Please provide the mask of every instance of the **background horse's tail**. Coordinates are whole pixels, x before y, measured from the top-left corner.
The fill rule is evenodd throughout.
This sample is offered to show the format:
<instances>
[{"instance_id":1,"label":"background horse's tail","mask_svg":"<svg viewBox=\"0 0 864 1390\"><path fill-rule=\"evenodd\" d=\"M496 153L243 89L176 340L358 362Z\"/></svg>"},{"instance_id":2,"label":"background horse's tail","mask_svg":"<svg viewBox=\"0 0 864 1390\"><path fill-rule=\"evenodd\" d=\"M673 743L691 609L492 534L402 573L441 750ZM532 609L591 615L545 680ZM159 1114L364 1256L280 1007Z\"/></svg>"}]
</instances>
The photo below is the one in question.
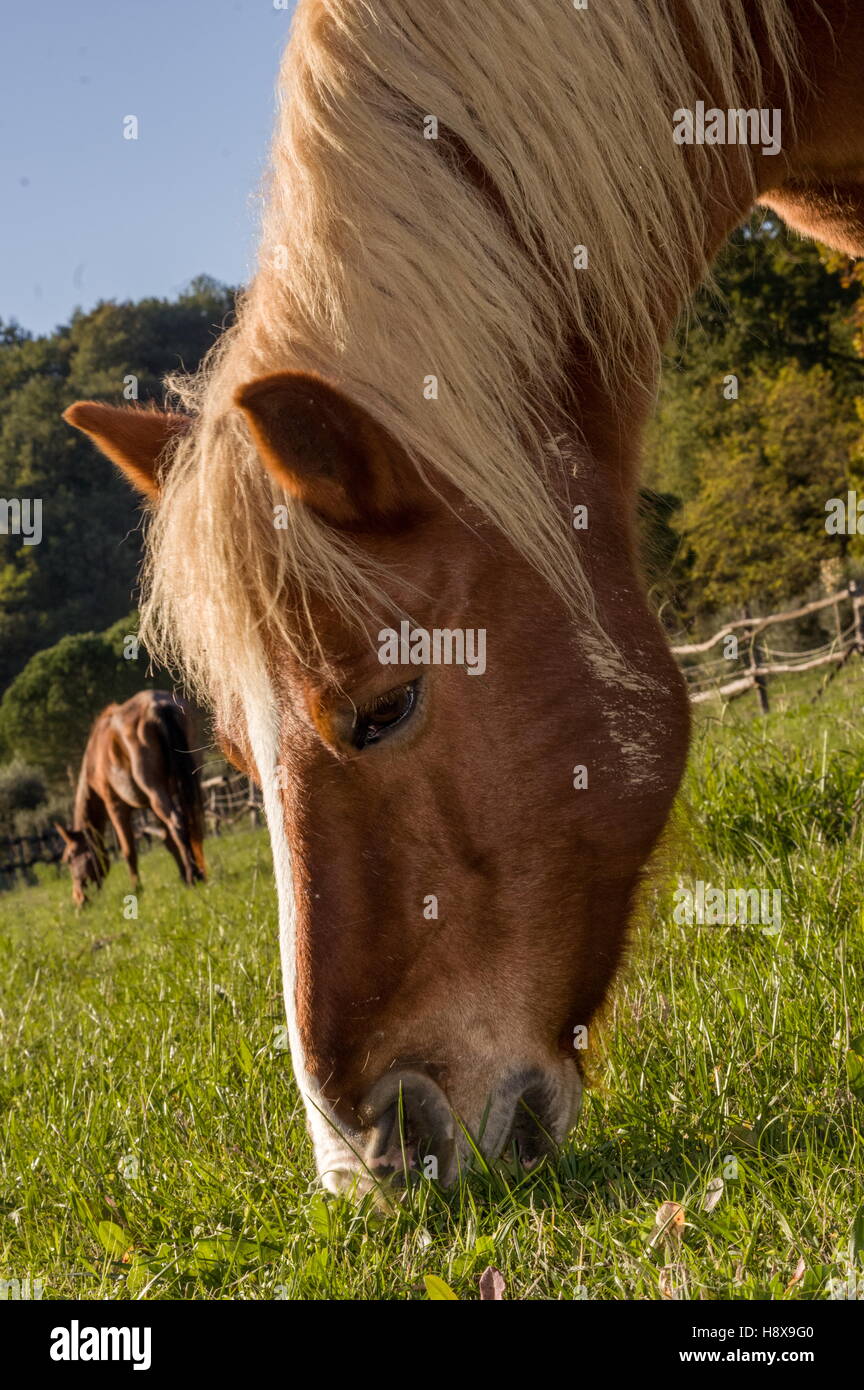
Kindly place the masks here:
<instances>
[{"instance_id":1,"label":"background horse's tail","mask_svg":"<svg viewBox=\"0 0 864 1390\"><path fill-rule=\"evenodd\" d=\"M190 747L190 720L187 712L181 705L164 703L158 707L159 724L165 750L168 775L172 794L184 820L192 857L202 879L206 877L206 864L203 851L204 815L199 773L195 758Z\"/></svg>"}]
</instances>

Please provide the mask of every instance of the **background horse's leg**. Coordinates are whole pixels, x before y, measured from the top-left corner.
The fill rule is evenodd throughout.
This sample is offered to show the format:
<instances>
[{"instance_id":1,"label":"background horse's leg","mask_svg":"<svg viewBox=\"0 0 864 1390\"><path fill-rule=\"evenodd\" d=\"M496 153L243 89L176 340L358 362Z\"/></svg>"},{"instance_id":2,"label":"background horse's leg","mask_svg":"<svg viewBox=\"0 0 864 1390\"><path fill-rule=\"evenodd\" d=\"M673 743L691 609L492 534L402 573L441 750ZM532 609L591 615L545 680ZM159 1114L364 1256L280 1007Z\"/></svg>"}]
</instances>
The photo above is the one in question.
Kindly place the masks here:
<instances>
[{"instance_id":1,"label":"background horse's leg","mask_svg":"<svg viewBox=\"0 0 864 1390\"><path fill-rule=\"evenodd\" d=\"M132 809L120 800L113 799L106 802L107 811L116 835L120 851L126 862L133 886L137 891L141 886L132 819Z\"/></svg>"},{"instance_id":2,"label":"background horse's leg","mask_svg":"<svg viewBox=\"0 0 864 1390\"><path fill-rule=\"evenodd\" d=\"M110 867L110 863L107 846L105 842L105 830L107 822L107 806L104 797L91 786L87 790L86 798L80 809L76 807L75 824L85 830L92 852L95 869L95 885L97 889L101 887Z\"/></svg>"},{"instance_id":3,"label":"background horse's leg","mask_svg":"<svg viewBox=\"0 0 864 1390\"><path fill-rule=\"evenodd\" d=\"M177 862L182 879L189 885L193 884L200 876L192 856L187 828L182 817L176 809L169 795L159 787L151 785L145 788L151 809L156 817L162 822L166 829L165 845Z\"/></svg>"}]
</instances>

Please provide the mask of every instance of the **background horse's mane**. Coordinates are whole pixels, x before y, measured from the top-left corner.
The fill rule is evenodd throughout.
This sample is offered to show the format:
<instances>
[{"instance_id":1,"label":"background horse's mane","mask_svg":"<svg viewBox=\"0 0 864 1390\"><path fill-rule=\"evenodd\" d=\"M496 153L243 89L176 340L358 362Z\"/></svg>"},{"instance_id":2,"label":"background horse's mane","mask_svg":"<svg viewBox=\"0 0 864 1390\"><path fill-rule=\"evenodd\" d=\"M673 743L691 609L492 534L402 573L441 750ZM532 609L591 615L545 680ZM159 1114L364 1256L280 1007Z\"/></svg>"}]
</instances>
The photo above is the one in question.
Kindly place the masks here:
<instances>
[{"instance_id":1,"label":"background horse's mane","mask_svg":"<svg viewBox=\"0 0 864 1390\"><path fill-rule=\"evenodd\" d=\"M194 687L224 708L236 700L260 665L261 628L305 652L304 625L285 593L322 594L347 614L368 615L386 585L349 542L278 491L258 460L232 393L255 376L293 367L320 372L374 414L429 471L451 481L494 522L577 612L591 610L571 536L537 468L556 451L548 435L552 401L561 390L568 349L578 341L610 385L659 355L663 305L685 302L705 268L706 220L702 178L718 151L694 145L685 152L672 141L672 116L677 107L758 105L761 63L752 39L754 25L787 84L795 59L788 0L604 0L579 11L567 0L483 0L301 0L281 76L281 102L257 273L233 327L222 337L197 377L174 379L173 389L199 420L178 448L149 537L145 640L164 660L178 660ZM711 75L710 84L693 72L682 42L683 25ZM289 530L274 528L273 506L288 503ZM576 245L588 247L588 269L572 267ZM424 398L424 380L438 377L438 400ZM428 115L438 120L438 139L423 138Z\"/></svg>"}]
</instances>

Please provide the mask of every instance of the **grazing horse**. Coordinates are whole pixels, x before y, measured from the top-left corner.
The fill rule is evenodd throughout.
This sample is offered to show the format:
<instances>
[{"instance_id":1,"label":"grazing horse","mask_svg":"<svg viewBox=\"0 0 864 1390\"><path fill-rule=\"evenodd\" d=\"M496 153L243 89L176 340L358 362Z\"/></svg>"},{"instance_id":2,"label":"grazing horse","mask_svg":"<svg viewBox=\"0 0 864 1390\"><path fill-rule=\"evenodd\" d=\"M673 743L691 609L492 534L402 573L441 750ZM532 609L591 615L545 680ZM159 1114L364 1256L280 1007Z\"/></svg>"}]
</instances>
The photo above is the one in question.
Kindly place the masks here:
<instances>
[{"instance_id":1,"label":"grazing horse","mask_svg":"<svg viewBox=\"0 0 864 1390\"><path fill-rule=\"evenodd\" d=\"M286 57L259 267L237 315L196 378L174 378L175 412L80 402L67 412L149 500L146 625L150 648L182 662L195 688L213 704L224 747L262 784L279 892L283 973L293 1059L324 1183L334 1190L360 1188L408 1160L449 1181L470 1151L466 1131L492 1156L512 1139L527 1164L567 1134L580 1106L583 1026L591 1030L621 959L635 900L679 785L688 746L688 700L646 595L634 541L640 440L655 394L663 344L724 241L757 203L769 203L794 226L852 254L864 253L864 12L843 0L607 0L580 9L564 0L300 0ZM485 635L484 671L458 660L467 633Z\"/></svg>"},{"instance_id":2,"label":"grazing horse","mask_svg":"<svg viewBox=\"0 0 864 1390\"><path fill-rule=\"evenodd\" d=\"M82 761L75 798L72 829L55 826L65 843L62 861L70 866L74 902L80 907L86 903L86 889L91 883L99 889L109 868L103 835L109 818L136 891L140 886L132 816L133 809L150 809L165 828L165 844L176 861L183 881L189 885L204 879L206 870L202 847L203 809L195 759L190 749L191 729L188 707L166 691L141 691L124 703L108 705L94 721Z\"/></svg>"}]
</instances>

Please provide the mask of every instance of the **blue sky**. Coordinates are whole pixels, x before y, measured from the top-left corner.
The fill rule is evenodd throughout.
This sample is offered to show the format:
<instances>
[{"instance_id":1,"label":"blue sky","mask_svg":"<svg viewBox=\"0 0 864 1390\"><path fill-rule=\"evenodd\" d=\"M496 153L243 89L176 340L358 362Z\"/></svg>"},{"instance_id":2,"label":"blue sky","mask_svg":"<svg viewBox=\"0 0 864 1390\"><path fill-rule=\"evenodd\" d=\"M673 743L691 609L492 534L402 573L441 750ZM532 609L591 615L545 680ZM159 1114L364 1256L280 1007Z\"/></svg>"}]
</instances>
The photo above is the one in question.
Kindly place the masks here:
<instances>
[{"instance_id":1,"label":"blue sky","mask_svg":"<svg viewBox=\"0 0 864 1390\"><path fill-rule=\"evenodd\" d=\"M90 309L99 299L173 295L195 275L206 272L227 283L245 282L253 265L260 186L273 122L278 62L290 25L290 11L274 9L273 0L74 0L13 0L2 17L3 76L0 95L0 315L36 332L49 332L78 306ZM123 119L130 114L139 117L139 139L123 139Z\"/></svg>"}]
</instances>

